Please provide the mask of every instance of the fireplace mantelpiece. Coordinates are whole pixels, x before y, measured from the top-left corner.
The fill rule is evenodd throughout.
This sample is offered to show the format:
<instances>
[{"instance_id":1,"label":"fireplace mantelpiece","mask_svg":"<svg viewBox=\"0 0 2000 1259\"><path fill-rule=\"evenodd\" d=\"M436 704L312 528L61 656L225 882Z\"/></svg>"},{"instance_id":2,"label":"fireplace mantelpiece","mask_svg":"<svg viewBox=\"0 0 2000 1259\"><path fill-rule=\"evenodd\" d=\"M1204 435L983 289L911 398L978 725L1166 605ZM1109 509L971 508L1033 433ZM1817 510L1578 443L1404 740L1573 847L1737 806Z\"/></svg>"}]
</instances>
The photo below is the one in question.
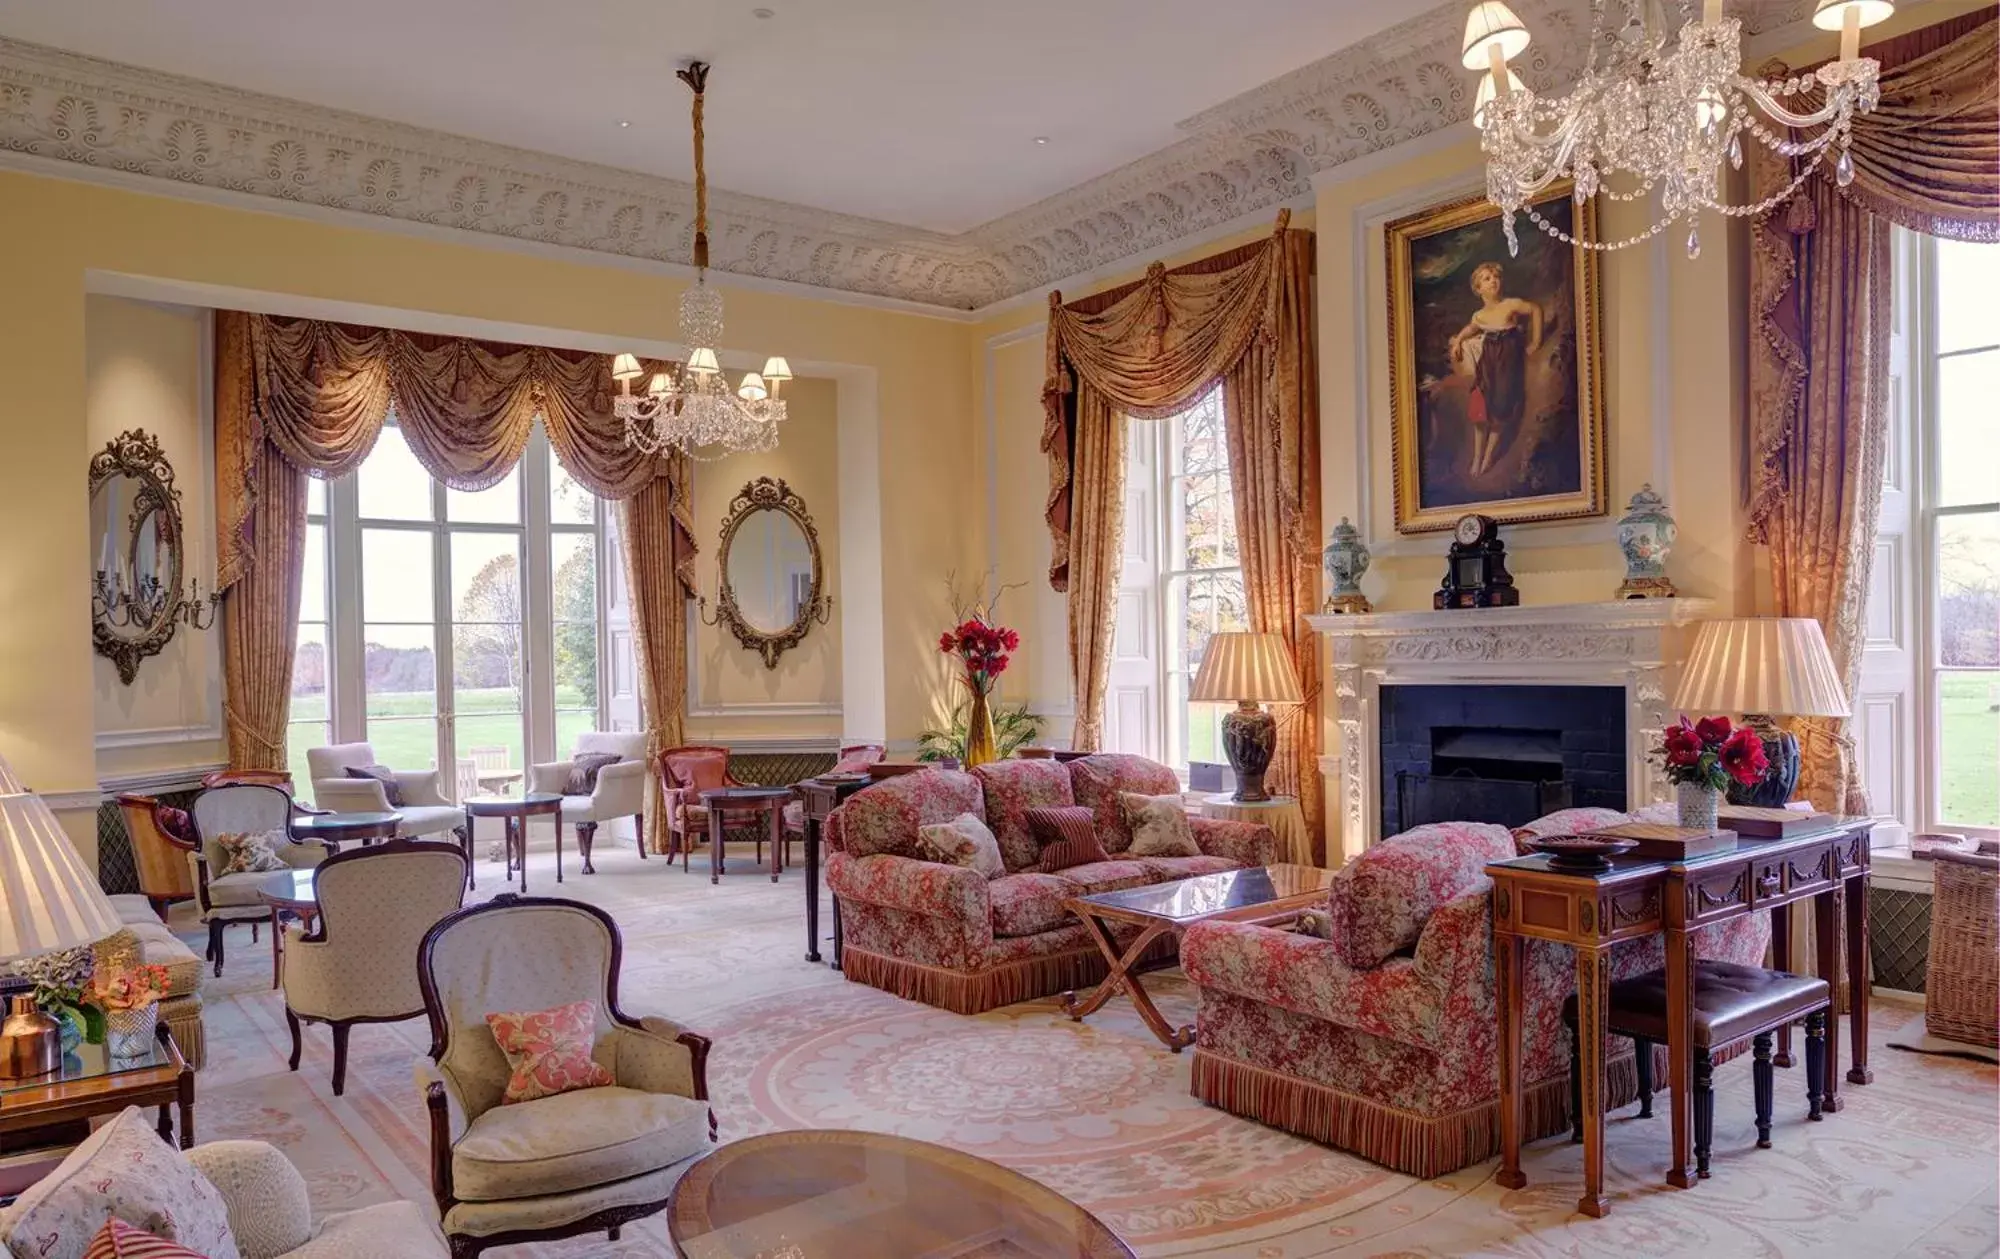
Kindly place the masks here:
<instances>
[{"instance_id":1,"label":"fireplace mantelpiece","mask_svg":"<svg viewBox=\"0 0 2000 1259\"><path fill-rule=\"evenodd\" d=\"M1328 816L1338 820L1339 835L1329 835L1328 852L1348 859L1379 838L1379 692L1382 685L1517 684L1621 685L1627 693L1626 774L1631 807L1668 798L1666 781L1646 754L1669 719L1667 700L1691 634L1687 628L1711 615L1711 600L1673 598L1500 608L1310 616L1307 620L1328 639L1336 746L1320 765L1331 789Z\"/></svg>"}]
</instances>

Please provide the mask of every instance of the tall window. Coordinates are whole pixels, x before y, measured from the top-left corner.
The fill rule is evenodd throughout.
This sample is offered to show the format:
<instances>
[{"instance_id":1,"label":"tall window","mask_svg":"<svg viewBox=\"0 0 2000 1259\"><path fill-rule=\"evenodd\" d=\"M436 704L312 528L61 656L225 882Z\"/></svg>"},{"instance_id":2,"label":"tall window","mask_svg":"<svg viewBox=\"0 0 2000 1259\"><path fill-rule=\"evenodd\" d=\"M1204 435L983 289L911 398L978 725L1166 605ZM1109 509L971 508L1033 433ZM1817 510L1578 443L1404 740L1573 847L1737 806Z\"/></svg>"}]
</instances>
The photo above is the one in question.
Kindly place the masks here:
<instances>
[{"instance_id":1,"label":"tall window","mask_svg":"<svg viewBox=\"0 0 2000 1259\"><path fill-rule=\"evenodd\" d=\"M1190 761L1224 761L1220 732L1224 706L1189 703L1186 698L1210 636L1216 632L1248 630L1249 622L1237 540L1237 528L1220 390L1206 394L1178 417L1160 424L1165 429L1167 482L1163 502L1161 587L1166 631L1163 698L1168 760L1184 769Z\"/></svg>"},{"instance_id":2,"label":"tall window","mask_svg":"<svg viewBox=\"0 0 2000 1259\"><path fill-rule=\"evenodd\" d=\"M596 582L602 503L563 473L539 429L519 465L495 485L476 492L453 490L430 478L392 419L355 475L314 490L288 752L295 779L309 796L303 749L327 741L368 740L379 762L398 769L439 768L448 796L520 789L528 763L566 756L580 731L595 728L600 710L596 664L601 613Z\"/></svg>"},{"instance_id":3,"label":"tall window","mask_svg":"<svg viewBox=\"0 0 2000 1259\"><path fill-rule=\"evenodd\" d=\"M1941 826L2000 828L2000 421L1996 421L1995 399L2000 397L2000 320L1991 304L2000 279L2000 245L1928 241L1933 251L1929 335L1919 343L1929 365L1922 434L1927 472L1919 499L1920 528L1934 562L1924 566L1925 601L1931 620L1926 667L1930 706L1931 818Z\"/></svg>"}]
</instances>

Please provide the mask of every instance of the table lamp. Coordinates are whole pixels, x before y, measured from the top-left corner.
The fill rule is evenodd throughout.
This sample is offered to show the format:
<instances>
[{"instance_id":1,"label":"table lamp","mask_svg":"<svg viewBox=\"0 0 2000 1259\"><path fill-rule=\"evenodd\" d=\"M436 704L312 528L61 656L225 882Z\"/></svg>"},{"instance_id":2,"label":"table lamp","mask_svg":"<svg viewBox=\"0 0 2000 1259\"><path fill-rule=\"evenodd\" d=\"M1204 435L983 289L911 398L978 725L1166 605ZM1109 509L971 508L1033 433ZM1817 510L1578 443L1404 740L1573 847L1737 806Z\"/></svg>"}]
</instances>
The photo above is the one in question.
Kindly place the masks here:
<instances>
[{"instance_id":1,"label":"table lamp","mask_svg":"<svg viewBox=\"0 0 2000 1259\"><path fill-rule=\"evenodd\" d=\"M1221 727L1225 753L1237 781L1233 801L1260 802L1272 799L1264 787L1264 777L1276 746L1276 719L1260 702L1300 703L1304 700L1288 645L1281 635L1226 631L1209 637L1188 697L1191 702L1235 702L1238 706L1224 717Z\"/></svg>"},{"instance_id":2,"label":"table lamp","mask_svg":"<svg viewBox=\"0 0 2000 1259\"><path fill-rule=\"evenodd\" d=\"M119 916L44 801L24 788L4 761L0 761L0 963L95 942L122 929ZM51 1073L61 1065L60 1025L37 1007L32 991L21 992L17 983L0 1029L0 1078L17 1079Z\"/></svg>"},{"instance_id":3,"label":"table lamp","mask_svg":"<svg viewBox=\"0 0 2000 1259\"><path fill-rule=\"evenodd\" d=\"M1726 795L1731 804L1777 808L1791 799L1800 775L1800 755L1796 737L1774 724L1775 716L1847 717L1851 709L1818 622L1811 618L1740 618L1701 623L1674 697L1673 708L1684 714L1740 713L1761 738L1770 764L1764 778L1748 787L1731 781Z\"/></svg>"}]
</instances>

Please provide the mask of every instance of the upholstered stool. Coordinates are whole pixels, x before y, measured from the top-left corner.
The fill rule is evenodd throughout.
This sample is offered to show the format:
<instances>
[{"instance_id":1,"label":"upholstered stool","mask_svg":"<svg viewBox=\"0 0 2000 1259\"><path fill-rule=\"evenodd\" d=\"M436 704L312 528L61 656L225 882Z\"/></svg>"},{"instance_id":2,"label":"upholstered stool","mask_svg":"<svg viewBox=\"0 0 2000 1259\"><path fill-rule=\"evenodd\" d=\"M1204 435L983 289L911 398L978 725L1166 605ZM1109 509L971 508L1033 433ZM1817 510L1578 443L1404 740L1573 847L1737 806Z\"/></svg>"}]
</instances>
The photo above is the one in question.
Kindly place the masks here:
<instances>
[{"instance_id":1,"label":"upholstered stool","mask_svg":"<svg viewBox=\"0 0 2000 1259\"><path fill-rule=\"evenodd\" d=\"M1708 1177L1713 1125L1712 1057L1715 1051L1750 1038L1753 1048L1753 1076L1759 1148L1769 1148L1773 1094L1772 1032L1802 1019L1806 1022L1805 1066L1810 1121L1823 1119L1825 1040L1831 992L1823 979L1721 961L1696 960L1693 971L1693 1091L1694 1147L1698 1176ZM1634 1040L1641 1118L1651 1117L1653 1048L1667 1040L1667 990L1665 970L1655 970L1610 985L1607 1032ZM1572 1141L1582 1141L1576 997L1572 994L1563 1005L1563 1017L1571 1035L1571 1079Z\"/></svg>"}]
</instances>

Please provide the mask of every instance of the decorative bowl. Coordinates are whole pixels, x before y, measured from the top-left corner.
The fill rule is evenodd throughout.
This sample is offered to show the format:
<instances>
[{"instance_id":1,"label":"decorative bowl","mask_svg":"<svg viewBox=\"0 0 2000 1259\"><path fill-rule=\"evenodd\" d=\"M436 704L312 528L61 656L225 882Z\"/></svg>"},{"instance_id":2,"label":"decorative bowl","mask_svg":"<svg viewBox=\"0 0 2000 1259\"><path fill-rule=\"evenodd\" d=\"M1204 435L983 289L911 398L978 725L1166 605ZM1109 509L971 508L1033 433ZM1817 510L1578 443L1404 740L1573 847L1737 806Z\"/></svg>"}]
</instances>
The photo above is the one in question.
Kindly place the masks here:
<instances>
[{"instance_id":1,"label":"decorative bowl","mask_svg":"<svg viewBox=\"0 0 2000 1259\"><path fill-rule=\"evenodd\" d=\"M1565 870L1596 872L1610 868L1609 858L1626 853L1638 845L1636 839L1581 835L1563 835L1538 838L1525 841L1530 849L1548 856L1553 867Z\"/></svg>"}]
</instances>

